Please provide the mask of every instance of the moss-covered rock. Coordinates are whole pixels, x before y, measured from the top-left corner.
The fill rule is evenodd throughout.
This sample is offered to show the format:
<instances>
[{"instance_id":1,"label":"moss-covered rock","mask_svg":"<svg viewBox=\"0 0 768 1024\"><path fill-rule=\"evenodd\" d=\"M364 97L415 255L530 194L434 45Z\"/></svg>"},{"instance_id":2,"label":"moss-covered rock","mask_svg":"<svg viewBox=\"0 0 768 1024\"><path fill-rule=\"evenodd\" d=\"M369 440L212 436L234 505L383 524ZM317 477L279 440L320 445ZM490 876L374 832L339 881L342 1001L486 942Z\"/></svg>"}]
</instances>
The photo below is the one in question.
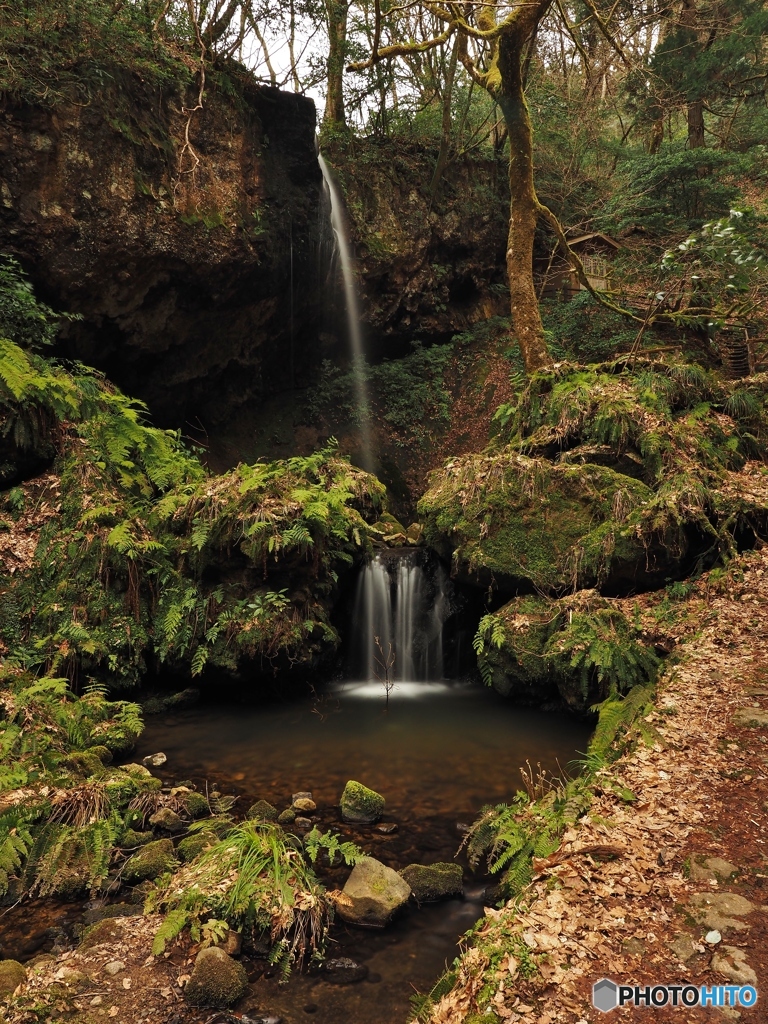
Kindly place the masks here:
<instances>
[{"instance_id":1,"label":"moss-covered rock","mask_svg":"<svg viewBox=\"0 0 768 1024\"><path fill-rule=\"evenodd\" d=\"M463 874L461 866L455 863L440 862L430 865L412 864L403 869L400 873L410 887L413 894L419 903L433 902L463 895Z\"/></svg>"},{"instance_id":2,"label":"moss-covered rock","mask_svg":"<svg viewBox=\"0 0 768 1024\"><path fill-rule=\"evenodd\" d=\"M113 752L107 747L103 745L95 745L87 749L86 753L97 756L103 765L111 765L113 761Z\"/></svg>"},{"instance_id":3,"label":"moss-covered rock","mask_svg":"<svg viewBox=\"0 0 768 1024\"><path fill-rule=\"evenodd\" d=\"M80 948L84 950L103 944L120 942L123 936L123 914L116 917L105 918L86 928L81 939ZM134 906L133 913L137 915L138 911Z\"/></svg>"},{"instance_id":4,"label":"moss-covered rock","mask_svg":"<svg viewBox=\"0 0 768 1024\"><path fill-rule=\"evenodd\" d=\"M410 885L396 872L372 857L363 857L356 864L343 889L344 900L340 900L337 905L337 911L340 917L349 923L365 927L384 927L402 907L406 905L410 897L411 891Z\"/></svg>"},{"instance_id":5,"label":"moss-covered rock","mask_svg":"<svg viewBox=\"0 0 768 1024\"><path fill-rule=\"evenodd\" d=\"M185 810L191 819L198 819L206 816L210 814L210 806L208 800L201 793L193 792L185 794L182 801Z\"/></svg>"},{"instance_id":6,"label":"moss-covered rock","mask_svg":"<svg viewBox=\"0 0 768 1024\"><path fill-rule=\"evenodd\" d=\"M192 833L184 838L178 843L177 850L178 854L185 863L192 861L195 857L210 845L216 842L217 838L216 834L212 832L201 831Z\"/></svg>"},{"instance_id":7,"label":"moss-covered rock","mask_svg":"<svg viewBox=\"0 0 768 1024\"><path fill-rule=\"evenodd\" d=\"M383 813L385 802L384 797L358 782L350 780L346 785L341 798L340 807L343 820L350 823L372 824L379 820Z\"/></svg>"},{"instance_id":8,"label":"moss-covered rock","mask_svg":"<svg viewBox=\"0 0 768 1024\"><path fill-rule=\"evenodd\" d=\"M247 816L250 819L260 821L278 821L278 809L267 801L261 799L256 802L248 809Z\"/></svg>"},{"instance_id":9,"label":"moss-covered rock","mask_svg":"<svg viewBox=\"0 0 768 1024\"><path fill-rule=\"evenodd\" d=\"M177 865L172 841L168 839L161 839L148 844L132 856L123 867L122 877L127 882L132 883L155 879Z\"/></svg>"},{"instance_id":10,"label":"moss-covered rock","mask_svg":"<svg viewBox=\"0 0 768 1024\"><path fill-rule=\"evenodd\" d=\"M503 589L557 593L596 586L605 594L655 586L687 570L695 553L702 568L727 551L735 550L737 533L749 530L759 535L768 515L767 489L744 477L746 461L757 456L768 437L768 374L752 378L749 383L730 384L695 365L647 361L629 368L624 362L585 367L562 364L534 375L516 401L497 410L502 432L484 453L456 458L431 476L429 489L418 505L427 541L455 565L458 575L470 581Z\"/></svg>"},{"instance_id":11,"label":"moss-covered rock","mask_svg":"<svg viewBox=\"0 0 768 1024\"><path fill-rule=\"evenodd\" d=\"M198 955L189 980L184 991L185 998L191 1006L222 1008L233 1005L245 994L249 982L244 967L221 949L216 946L202 950Z\"/></svg>"},{"instance_id":12,"label":"moss-covered rock","mask_svg":"<svg viewBox=\"0 0 768 1024\"><path fill-rule=\"evenodd\" d=\"M293 808L285 808L278 816L277 820L280 825L293 824L295 821L297 816Z\"/></svg>"},{"instance_id":13,"label":"moss-covered rock","mask_svg":"<svg viewBox=\"0 0 768 1024\"><path fill-rule=\"evenodd\" d=\"M154 837L154 833L150 831L137 831L129 828L125 831L119 844L122 849L129 850L142 846L152 841Z\"/></svg>"},{"instance_id":14,"label":"moss-covered rock","mask_svg":"<svg viewBox=\"0 0 768 1024\"><path fill-rule=\"evenodd\" d=\"M0 961L0 996L13 993L18 986L25 983L27 979L27 974L26 970L22 964L14 960L9 959Z\"/></svg>"},{"instance_id":15,"label":"moss-covered rock","mask_svg":"<svg viewBox=\"0 0 768 1024\"><path fill-rule=\"evenodd\" d=\"M643 483L602 466L555 465L506 450L500 454L468 456L450 463L446 468L431 475L429 489L417 506L425 526L425 538L445 559L452 560L461 578L487 586L491 581L510 590L524 585L548 592L574 586L588 586L633 575L641 565L646 573L649 558L659 558L652 570L671 573L670 562L662 552L650 554L636 531L614 516L618 506L624 515L649 501L653 492Z\"/></svg>"},{"instance_id":16,"label":"moss-covered rock","mask_svg":"<svg viewBox=\"0 0 768 1024\"><path fill-rule=\"evenodd\" d=\"M178 814L169 807L162 807L149 817L149 823L153 828L168 832L172 834L176 834L184 830L184 823Z\"/></svg>"}]
</instances>

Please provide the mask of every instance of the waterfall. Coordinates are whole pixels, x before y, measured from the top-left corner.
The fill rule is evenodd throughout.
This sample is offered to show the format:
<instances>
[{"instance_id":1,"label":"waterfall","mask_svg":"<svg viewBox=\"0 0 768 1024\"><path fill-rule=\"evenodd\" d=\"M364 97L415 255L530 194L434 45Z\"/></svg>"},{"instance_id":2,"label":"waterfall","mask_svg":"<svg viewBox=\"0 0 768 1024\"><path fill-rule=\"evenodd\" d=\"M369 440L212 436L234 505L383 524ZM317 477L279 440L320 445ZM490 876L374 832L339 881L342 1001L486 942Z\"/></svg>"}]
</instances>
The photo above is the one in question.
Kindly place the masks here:
<instances>
[{"instance_id":1,"label":"waterfall","mask_svg":"<svg viewBox=\"0 0 768 1024\"><path fill-rule=\"evenodd\" d=\"M450 613L447 575L440 564L423 551L406 550L379 553L363 567L358 581L352 623L356 668L366 681L384 681L385 671L382 662L394 659L389 672L390 679L395 682L434 681L443 679L443 623Z\"/></svg>"},{"instance_id":2,"label":"waterfall","mask_svg":"<svg viewBox=\"0 0 768 1024\"><path fill-rule=\"evenodd\" d=\"M343 201L329 168L322 155L318 153L318 160L330 202L332 227L335 240L335 253L338 257L342 274L355 394L360 425L363 468L373 472L375 468L371 431L370 408L366 378L366 370L361 323L352 258L347 236Z\"/></svg>"}]
</instances>

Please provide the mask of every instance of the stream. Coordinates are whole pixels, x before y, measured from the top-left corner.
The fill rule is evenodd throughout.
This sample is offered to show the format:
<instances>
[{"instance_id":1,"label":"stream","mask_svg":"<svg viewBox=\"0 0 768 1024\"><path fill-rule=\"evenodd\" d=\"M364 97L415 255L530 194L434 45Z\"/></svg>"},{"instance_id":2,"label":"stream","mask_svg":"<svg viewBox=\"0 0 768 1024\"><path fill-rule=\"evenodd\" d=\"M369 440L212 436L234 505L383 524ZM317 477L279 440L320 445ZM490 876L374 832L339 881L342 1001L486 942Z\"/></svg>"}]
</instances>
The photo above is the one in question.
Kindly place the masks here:
<instances>
[{"instance_id":1,"label":"stream","mask_svg":"<svg viewBox=\"0 0 768 1024\"><path fill-rule=\"evenodd\" d=\"M461 826L474 820L483 804L508 801L521 786L520 768L527 760L555 772L587 749L589 725L562 715L515 707L493 692L472 684L443 682L396 682L388 695L378 681L338 683L311 697L266 705L209 705L148 719L135 759L163 750L169 761L154 772L170 784L184 781L237 796L236 812L243 814L255 799L266 799L281 810L289 805L293 793L310 790L318 807L314 816L320 829L335 828L392 868L453 860L461 841ZM327 1024L392 1024L406 1020L414 990L427 991L455 956L457 939L483 912L483 892L494 880L468 869L464 855L465 899L415 908L384 931L367 931L336 922L331 930L330 957L349 957L368 968L366 980L346 986L329 983L321 972L293 975L287 986L256 962L249 964L259 1011L281 1016L286 1024L310 1019ZM396 824L397 830L386 835L373 826L348 826L340 822L338 802L348 779L360 781L386 796L384 822ZM343 887L349 868L321 873L326 887Z\"/></svg>"}]
</instances>

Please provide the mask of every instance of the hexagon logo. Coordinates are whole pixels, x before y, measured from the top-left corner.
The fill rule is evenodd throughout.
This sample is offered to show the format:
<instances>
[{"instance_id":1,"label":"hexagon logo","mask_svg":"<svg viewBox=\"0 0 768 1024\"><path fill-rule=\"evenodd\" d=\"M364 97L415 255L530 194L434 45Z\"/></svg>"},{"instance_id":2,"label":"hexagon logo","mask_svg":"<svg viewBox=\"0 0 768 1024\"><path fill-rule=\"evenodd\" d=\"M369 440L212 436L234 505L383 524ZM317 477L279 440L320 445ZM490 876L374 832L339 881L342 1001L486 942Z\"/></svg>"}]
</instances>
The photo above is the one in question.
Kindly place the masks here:
<instances>
[{"instance_id":1,"label":"hexagon logo","mask_svg":"<svg viewBox=\"0 0 768 1024\"><path fill-rule=\"evenodd\" d=\"M603 1012L608 1012L613 1009L618 1005L618 986L609 979L604 978L593 984L593 995L592 999L594 1007Z\"/></svg>"}]
</instances>

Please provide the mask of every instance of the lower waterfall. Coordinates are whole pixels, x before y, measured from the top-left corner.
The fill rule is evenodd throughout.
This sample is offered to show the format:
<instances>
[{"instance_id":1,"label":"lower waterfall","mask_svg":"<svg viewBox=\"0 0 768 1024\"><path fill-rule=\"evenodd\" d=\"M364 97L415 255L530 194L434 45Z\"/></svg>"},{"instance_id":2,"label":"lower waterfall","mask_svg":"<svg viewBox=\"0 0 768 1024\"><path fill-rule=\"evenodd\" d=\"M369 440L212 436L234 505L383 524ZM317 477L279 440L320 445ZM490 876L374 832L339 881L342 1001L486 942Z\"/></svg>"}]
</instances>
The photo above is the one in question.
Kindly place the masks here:
<instances>
[{"instance_id":1,"label":"lower waterfall","mask_svg":"<svg viewBox=\"0 0 768 1024\"><path fill-rule=\"evenodd\" d=\"M443 679L443 624L450 613L449 582L447 574L441 564L422 550L395 550L379 553L362 569L357 585L352 623L354 663L357 674L366 681L438 681Z\"/></svg>"}]
</instances>

